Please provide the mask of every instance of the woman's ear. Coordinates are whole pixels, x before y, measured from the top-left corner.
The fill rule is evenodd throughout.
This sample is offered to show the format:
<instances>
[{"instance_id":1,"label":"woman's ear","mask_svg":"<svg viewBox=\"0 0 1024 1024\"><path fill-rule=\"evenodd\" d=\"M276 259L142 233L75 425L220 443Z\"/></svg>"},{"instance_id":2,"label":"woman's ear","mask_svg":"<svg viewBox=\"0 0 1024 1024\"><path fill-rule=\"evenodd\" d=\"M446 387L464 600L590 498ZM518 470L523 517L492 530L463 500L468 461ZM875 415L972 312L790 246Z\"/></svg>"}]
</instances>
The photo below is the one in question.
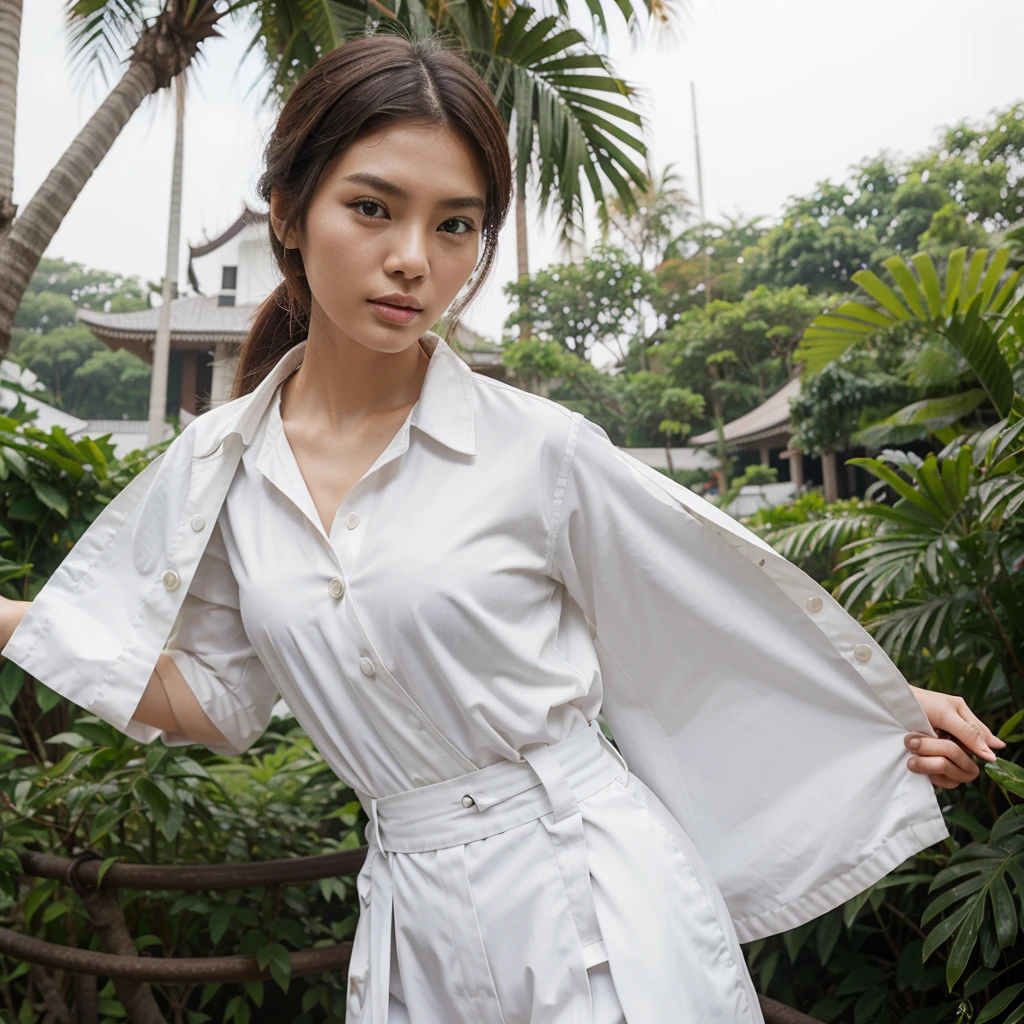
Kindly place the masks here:
<instances>
[{"instance_id":1,"label":"woman's ear","mask_svg":"<svg viewBox=\"0 0 1024 1024\"><path fill-rule=\"evenodd\" d=\"M272 228L279 241L285 249L291 249L298 248L298 238L294 226L285 231L286 219L286 207L283 199L277 191L272 191L270 203L270 210L269 214Z\"/></svg>"}]
</instances>

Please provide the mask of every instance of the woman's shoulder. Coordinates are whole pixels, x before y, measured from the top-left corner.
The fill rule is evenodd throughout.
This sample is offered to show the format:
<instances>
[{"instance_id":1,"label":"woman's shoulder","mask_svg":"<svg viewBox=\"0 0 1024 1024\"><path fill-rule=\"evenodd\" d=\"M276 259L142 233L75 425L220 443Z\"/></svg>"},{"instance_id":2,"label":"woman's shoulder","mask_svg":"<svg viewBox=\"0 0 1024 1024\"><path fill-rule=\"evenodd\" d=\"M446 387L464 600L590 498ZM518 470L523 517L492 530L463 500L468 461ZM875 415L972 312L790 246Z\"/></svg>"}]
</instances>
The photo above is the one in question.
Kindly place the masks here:
<instances>
[{"instance_id":1,"label":"woman's shoulder","mask_svg":"<svg viewBox=\"0 0 1024 1024\"><path fill-rule=\"evenodd\" d=\"M475 412L479 422L478 429L491 429L519 444L533 442L564 447L576 416L570 409L544 396L530 392L493 378L474 372Z\"/></svg>"}]
</instances>

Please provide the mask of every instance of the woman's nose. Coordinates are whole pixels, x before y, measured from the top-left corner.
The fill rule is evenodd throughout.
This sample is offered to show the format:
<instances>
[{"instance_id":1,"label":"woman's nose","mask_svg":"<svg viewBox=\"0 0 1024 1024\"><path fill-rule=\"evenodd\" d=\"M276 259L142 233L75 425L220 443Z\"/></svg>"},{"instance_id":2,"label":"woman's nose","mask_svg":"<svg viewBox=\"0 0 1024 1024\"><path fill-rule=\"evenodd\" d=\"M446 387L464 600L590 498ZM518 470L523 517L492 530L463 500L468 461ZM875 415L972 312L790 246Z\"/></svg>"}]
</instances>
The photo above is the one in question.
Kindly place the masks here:
<instances>
[{"instance_id":1,"label":"woman's nose","mask_svg":"<svg viewBox=\"0 0 1024 1024\"><path fill-rule=\"evenodd\" d=\"M407 277L421 277L427 275L429 268L429 262L427 250L426 228L411 226L406 229L395 232L393 236L393 245L385 261L385 270L389 273L401 273Z\"/></svg>"}]
</instances>

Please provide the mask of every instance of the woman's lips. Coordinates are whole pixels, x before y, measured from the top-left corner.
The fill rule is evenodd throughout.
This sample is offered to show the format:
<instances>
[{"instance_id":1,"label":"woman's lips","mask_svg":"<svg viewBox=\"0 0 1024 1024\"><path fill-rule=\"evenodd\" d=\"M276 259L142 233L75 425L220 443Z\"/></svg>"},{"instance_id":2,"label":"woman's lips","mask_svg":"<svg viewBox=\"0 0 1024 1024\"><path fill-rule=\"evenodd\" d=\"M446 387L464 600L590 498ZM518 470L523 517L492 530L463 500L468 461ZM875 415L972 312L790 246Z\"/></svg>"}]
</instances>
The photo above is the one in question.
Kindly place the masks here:
<instances>
[{"instance_id":1,"label":"woman's lips","mask_svg":"<svg viewBox=\"0 0 1024 1024\"><path fill-rule=\"evenodd\" d=\"M372 300L368 300L374 312L383 319L391 323L406 324L422 311L408 307L396 306Z\"/></svg>"}]
</instances>

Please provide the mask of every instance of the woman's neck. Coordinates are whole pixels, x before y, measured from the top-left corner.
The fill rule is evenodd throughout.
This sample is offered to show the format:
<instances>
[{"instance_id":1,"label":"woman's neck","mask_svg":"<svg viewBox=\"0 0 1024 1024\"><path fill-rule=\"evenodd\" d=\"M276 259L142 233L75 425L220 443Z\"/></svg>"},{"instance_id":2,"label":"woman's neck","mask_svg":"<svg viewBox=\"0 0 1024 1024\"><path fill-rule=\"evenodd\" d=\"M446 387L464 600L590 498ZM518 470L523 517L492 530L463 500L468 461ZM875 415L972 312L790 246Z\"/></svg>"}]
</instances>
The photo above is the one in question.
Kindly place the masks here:
<instances>
[{"instance_id":1,"label":"woman's neck","mask_svg":"<svg viewBox=\"0 0 1024 1024\"><path fill-rule=\"evenodd\" d=\"M311 325L301 365L282 385L281 414L284 419L301 419L314 428L330 430L346 430L369 418L411 408L419 396L430 358L420 341L399 352L383 352L369 348L350 339L336 336L327 337Z\"/></svg>"}]
</instances>

